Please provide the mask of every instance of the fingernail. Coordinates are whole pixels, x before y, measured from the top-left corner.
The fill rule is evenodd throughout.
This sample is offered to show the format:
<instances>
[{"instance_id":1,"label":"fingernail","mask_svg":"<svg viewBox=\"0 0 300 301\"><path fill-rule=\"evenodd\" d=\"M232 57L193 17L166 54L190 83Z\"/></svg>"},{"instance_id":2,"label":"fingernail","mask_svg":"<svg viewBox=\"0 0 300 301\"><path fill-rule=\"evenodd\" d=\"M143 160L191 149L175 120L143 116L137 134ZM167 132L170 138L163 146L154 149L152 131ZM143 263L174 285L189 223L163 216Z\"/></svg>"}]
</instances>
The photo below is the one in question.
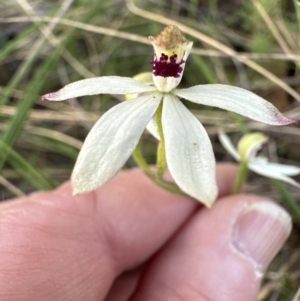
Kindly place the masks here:
<instances>
[{"instance_id":1,"label":"fingernail","mask_svg":"<svg viewBox=\"0 0 300 301\"><path fill-rule=\"evenodd\" d=\"M232 241L234 247L240 254L254 265L256 272L263 273L271 261L280 249L291 232L292 225L291 218L286 211L274 203L265 201L250 204L239 216L233 230Z\"/></svg>"}]
</instances>

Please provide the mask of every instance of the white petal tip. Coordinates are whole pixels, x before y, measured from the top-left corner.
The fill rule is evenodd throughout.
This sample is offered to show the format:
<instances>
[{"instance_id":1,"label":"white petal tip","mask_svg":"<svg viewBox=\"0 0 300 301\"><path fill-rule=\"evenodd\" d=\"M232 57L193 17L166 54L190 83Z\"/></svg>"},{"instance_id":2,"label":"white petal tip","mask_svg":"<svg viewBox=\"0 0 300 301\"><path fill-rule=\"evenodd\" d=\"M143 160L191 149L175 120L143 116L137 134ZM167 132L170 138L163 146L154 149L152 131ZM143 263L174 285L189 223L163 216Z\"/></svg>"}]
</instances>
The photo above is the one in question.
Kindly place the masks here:
<instances>
[{"instance_id":1,"label":"white petal tip","mask_svg":"<svg viewBox=\"0 0 300 301\"><path fill-rule=\"evenodd\" d=\"M54 93L49 93L41 96L41 99L44 100L54 101L59 100L58 97L58 96L57 92L52 92Z\"/></svg>"},{"instance_id":2,"label":"white petal tip","mask_svg":"<svg viewBox=\"0 0 300 301\"><path fill-rule=\"evenodd\" d=\"M71 177L72 194L74 196L90 192L90 191L95 190L90 188L92 187L87 187L87 186L81 183L78 183L77 178L75 181L74 176Z\"/></svg>"},{"instance_id":3,"label":"white petal tip","mask_svg":"<svg viewBox=\"0 0 300 301\"><path fill-rule=\"evenodd\" d=\"M84 194L92 191L94 190L81 189L75 188L73 187L72 191L72 195L75 196L82 194Z\"/></svg>"},{"instance_id":4,"label":"white petal tip","mask_svg":"<svg viewBox=\"0 0 300 301\"><path fill-rule=\"evenodd\" d=\"M73 189L72 194L74 196L75 196L81 193L77 192L79 191L74 190Z\"/></svg>"},{"instance_id":5,"label":"white petal tip","mask_svg":"<svg viewBox=\"0 0 300 301\"><path fill-rule=\"evenodd\" d=\"M215 202L217 198L218 193L218 189L216 187L216 191L213 195L207 196L205 197L207 198L196 198L197 201L205 206L205 207L210 208L212 207Z\"/></svg>"},{"instance_id":6,"label":"white petal tip","mask_svg":"<svg viewBox=\"0 0 300 301\"><path fill-rule=\"evenodd\" d=\"M73 187L72 191L72 195L75 196L83 193L86 191L81 191L80 189L76 188Z\"/></svg>"},{"instance_id":7,"label":"white petal tip","mask_svg":"<svg viewBox=\"0 0 300 301\"><path fill-rule=\"evenodd\" d=\"M211 208L214 202L215 201L210 201L206 202L202 202L207 208Z\"/></svg>"},{"instance_id":8,"label":"white petal tip","mask_svg":"<svg viewBox=\"0 0 300 301\"><path fill-rule=\"evenodd\" d=\"M277 120L278 121L278 125L285 125L294 124L298 123L298 121L288 118L282 115L283 116L279 116Z\"/></svg>"}]
</instances>

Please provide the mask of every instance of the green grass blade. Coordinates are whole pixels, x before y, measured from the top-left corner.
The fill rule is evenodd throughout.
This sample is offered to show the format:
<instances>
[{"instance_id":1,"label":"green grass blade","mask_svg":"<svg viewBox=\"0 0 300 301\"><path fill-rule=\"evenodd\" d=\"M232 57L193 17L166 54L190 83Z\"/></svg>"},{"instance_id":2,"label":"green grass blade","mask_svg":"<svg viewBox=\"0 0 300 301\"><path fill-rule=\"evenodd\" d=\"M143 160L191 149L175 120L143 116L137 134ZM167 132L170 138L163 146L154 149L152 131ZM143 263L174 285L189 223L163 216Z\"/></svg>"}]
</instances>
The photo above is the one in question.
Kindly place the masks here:
<instances>
[{"instance_id":1,"label":"green grass blade","mask_svg":"<svg viewBox=\"0 0 300 301\"><path fill-rule=\"evenodd\" d=\"M19 174L29 182L37 189L48 190L52 189L58 184L55 181L48 179L37 169L32 166L29 162L16 152L8 146L2 141L0 141L2 152L0 157L7 157L8 164L12 166Z\"/></svg>"},{"instance_id":2,"label":"green grass blade","mask_svg":"<svg viewBox=\"0 0 300 301\"><path fill-rule=\"evenodd\" d=\"M282 197L289 209L298 225L300 225L300 207L295 200L287 190L284 185L283 183L278 180L272 180L272 182Z\"/></svg>"},{"instance_id":3,"label":"green grass blade","mask_svg":"<svg viewBox=\"0 0 300 301\"><path fill-rule=\"evenodd\" d=\"M48 79L48 75L52 72L56 65L56 62L58 58L58 53L60 49L58 47L52 54L38 69L33 79L30 83L25 93L24 97L19 104L16 113L12 118L9 123L2 137L3 142L8 146L12 146L19 134L22 129L24 121L25 121L31 108L36 101L39 94L45 83ZM1 170L5 161L5 156L1 156L0 165L0 170Z\"/></svg>"},{"instance_id":4,"label":"green grass blade","mask_svg":"<svg viewBox=\"0 0 300 301\"><path fill-rule=\"evenodd\" d=\"M34 26L31 26L25 30L14 39L8 43L7 43L3 49L0 49L0 61L4 59L13 51L19 46L20 42L22 42L26 37L30 36L33 32L37 30L37 26L36 25L32 25Z\"/></svg>"}]
</instances>

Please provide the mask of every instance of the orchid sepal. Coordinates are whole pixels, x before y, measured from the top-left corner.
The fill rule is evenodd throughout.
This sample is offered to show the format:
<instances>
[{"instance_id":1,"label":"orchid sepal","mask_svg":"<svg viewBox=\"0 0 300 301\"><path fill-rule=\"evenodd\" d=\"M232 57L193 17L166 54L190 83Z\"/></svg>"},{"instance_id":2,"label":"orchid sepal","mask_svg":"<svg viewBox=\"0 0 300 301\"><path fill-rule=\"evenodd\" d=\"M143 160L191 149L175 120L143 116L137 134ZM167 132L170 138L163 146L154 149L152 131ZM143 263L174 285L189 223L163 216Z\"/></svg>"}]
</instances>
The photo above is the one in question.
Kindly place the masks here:
<instances>
[{"instance_id":1,"label":"orchid sepal","mask_svg":"<svg viewBox=\"0 0 300 301\"><path fill-rule=\"evenodd\" d=\"M88 135L78 157L71 177L74 194L82 193L92 191L106 183L109 180L120 170L134 150L147 124L155 113L162 97L160 93L156 92L151 94L141 96L133 100L127 101L117 105L103 115L94 126Z\"/></svg>"},{"instance_id":2,"label":"orchid sepal","mask_svg":"<svg viewBox=\"0 0 300 301\"><path fill-rule=\"evenodd\" d=\"M215 164L215 159L210 140L202 124L189 111L176 96L170 95L164 95L162 121L166 150L166 157L169 170L175 182L181 190L207 206L210 207L216 199L218 192L218 188L216 183Z\"/></svg>"},{"instance_id":3,"label":"orchid sepal","mask_svg":"<svg viewBox=\"0 0 300 301\"><path fill-rule=\"evenodd\" d=\"M46 94L42 96L42 100L60 101L72 98L86 95L109 94L138 94L148 92L152 92L156 90L155 87L152 87L141 82L128 77L110 76L104 76L93 78L80 80L67 85L63 88L55 92Z\"/></svg>"},{"instance_id":4,"label":"orchid sepal","mask_svg":"<svg viewBox=\"0 0 300 301\"><path fill-rule=\"evenodd\" d=\"M173 93L178 96L195 103L216 107L234 112L257 121L267 124L279 126L291 124L297 122L294 120L286 117L282 114L269 102L257 95L247 90L241 88L228 85L216 84L209 84L207 85L198 85L184 89L175 89Z\"/></svg>"}]
</instances>

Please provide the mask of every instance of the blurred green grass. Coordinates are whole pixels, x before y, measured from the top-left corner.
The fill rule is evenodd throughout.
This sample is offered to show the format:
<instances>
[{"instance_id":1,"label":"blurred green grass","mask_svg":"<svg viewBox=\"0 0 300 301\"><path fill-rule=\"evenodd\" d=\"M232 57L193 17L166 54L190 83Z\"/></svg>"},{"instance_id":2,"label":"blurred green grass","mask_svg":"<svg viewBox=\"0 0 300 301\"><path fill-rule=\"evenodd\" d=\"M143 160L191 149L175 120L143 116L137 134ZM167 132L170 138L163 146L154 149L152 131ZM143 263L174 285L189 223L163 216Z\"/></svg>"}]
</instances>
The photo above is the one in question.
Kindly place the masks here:
<instances>
[{"instance_id":1,"label":"blurred green grass","mask_svg":"<svg viewBox=\"0 0 300 301\"><path fill-rule=\"evenodd\" d=\"M194 52L188 60L181 86L210 83L220 83L236 85L254 91L270 101L289 117L299 120L300 64L300 7L297 1L255 0L244 2L233 0L229 2L189 0L163 2L156 0L134 2L142 11L122 0L82 1L65 1L60 4L49 1L29 1L19 0L15 2L0 3L0 110L1 150L0 159L2 200L41 189L51 189L68 179L83 141L89 130L102 113L120 101L117 97L106 95L76 99L60 103L42 102L39 95L56 90L70 82L87 77L109 75L132 76L138 73L151 70L152 48L145 38L160 32L166 22L178 22L187 28L187 37L194 42ZM277 128L263 125L244 119L237 120L232 114L211 108L187 104L205 126L212 139L216 156L219 161L231 160L219 144L216 134L220 126L230 133L235 141L240 137L242 126L250 130L262 130L272 138L267 151L272 160L299 166L299 125ZM290 300L299 282L299 267L286 258L300 258L300 252L289 242L272 265L258 300L269 300L278 293L277 300ZM299 207L300 193L291 187L284 188L283 195L269 180L252 176L247 186L247 191L270 196L286 206L283 200L286 193ZM143 149L149 162L155 162L156 141L145 133ZM278 82L271 81L267 73L261 72L245 63L245 59L254 62L277 78ZM200 37L194 34L192 30L204 34L213 41L221 42L217 48ZM295 218L295 230L291 240L299 242L299 224ZM272 269L285 271L278 278L274 277ZM133 160L128 160L127 167L134 166ZM229 57L226 47L234 52ZM166 21L162 16L171 19Z\"/></svg>"}]
</instances>

